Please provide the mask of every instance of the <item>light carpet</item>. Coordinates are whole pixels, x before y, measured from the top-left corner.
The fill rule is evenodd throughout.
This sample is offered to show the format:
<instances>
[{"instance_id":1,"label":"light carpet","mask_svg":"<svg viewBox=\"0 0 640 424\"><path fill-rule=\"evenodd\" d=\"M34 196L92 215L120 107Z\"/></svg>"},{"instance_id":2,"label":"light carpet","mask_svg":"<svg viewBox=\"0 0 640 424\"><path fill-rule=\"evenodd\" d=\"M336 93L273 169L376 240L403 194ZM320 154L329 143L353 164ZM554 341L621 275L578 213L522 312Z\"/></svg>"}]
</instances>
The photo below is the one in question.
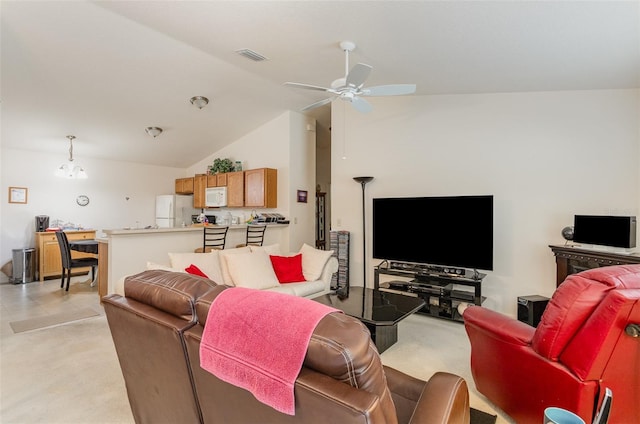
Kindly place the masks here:
<instances>
[{"instance_id":1,"label":"light carpet","mask_svg":"<svg viewBox=\"0 0 640 424\"><path fill-rule=\"evenodd\" d=\"M12 322L9 323L14 333L18 333L40 329L67 323L100 315L94 309L86 307L87 308L76 309L54 314Z\"/></svg>"}]
</instances>

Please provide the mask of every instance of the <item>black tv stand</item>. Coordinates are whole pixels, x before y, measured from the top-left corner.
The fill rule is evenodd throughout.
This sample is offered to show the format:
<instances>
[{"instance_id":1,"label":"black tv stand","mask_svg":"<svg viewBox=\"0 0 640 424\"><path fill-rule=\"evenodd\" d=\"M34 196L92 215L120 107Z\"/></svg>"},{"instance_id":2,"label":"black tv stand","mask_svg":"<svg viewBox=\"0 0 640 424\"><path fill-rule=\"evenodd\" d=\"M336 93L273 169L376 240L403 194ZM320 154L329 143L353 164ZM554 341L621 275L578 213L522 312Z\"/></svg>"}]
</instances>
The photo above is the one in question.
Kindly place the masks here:
<instances>
[{"instance_id":1,"label":"black tv stand","mask_svg":"<svg viewBox=\"0 0 640 424\"><path fill-rule=\"evenodd\" d=\"M449 272L452 268L445 268L441 267L431 268L424 266L412 267L408 266L402 269L395 267L385 267L381 264L374 269L374 288L378 290L419 297L425 300L425 306L417 312L427 315L462 322L462 317L458 311L458 304L463 303L471 303L479 306L486 298L482 296L481 291L482 281L486 275L475 270L465 270L455 269L453 273ZM380 284L380 275L388 275L402 277L402 280L392 280ZM467 290L470 286L474 290Z\"/></svg>"}]
</instances>

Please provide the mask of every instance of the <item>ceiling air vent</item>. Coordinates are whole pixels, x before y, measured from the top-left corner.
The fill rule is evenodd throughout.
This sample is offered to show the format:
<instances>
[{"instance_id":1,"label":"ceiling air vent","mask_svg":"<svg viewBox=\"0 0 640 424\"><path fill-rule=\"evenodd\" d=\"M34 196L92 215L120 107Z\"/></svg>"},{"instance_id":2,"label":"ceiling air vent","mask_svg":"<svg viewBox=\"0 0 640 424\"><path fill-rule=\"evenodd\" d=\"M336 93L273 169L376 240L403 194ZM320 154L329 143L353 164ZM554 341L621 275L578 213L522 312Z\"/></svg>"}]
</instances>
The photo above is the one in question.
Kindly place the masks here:
<instances>
[{"instance_id":1,"label":"ceiling air vent","mask_svg":"<svg viewBox=\"0 0 640 424\"><path fill-rule=\"evenodd\" d=\"M249 49L240 49L242 50L238 50L235 52L244 57L257 62L267 60L267 58L263 56L256 52Z\"/></svg>"}]
</instances>

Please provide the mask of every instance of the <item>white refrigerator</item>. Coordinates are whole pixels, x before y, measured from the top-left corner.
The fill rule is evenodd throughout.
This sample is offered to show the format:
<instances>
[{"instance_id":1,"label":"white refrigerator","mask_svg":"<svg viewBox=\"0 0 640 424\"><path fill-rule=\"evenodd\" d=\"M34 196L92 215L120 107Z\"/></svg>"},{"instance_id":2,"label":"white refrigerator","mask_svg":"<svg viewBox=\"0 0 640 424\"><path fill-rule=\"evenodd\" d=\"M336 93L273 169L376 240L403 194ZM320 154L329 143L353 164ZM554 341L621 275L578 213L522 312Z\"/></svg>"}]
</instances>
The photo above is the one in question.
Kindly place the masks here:
<instances>
[{"instance_id":1,"label":"white refrigerator","mask_svg":"<svg viewBox=\"0 0 640 424\"><path fill-rule=\"evenodd\" d=\"M197 214L196 210L193 206L193 196L187 195L160 195L156 197L156 225L160 228L166 228L179 227L191 224L191 214Z\"/></svg>"}]
</instances>

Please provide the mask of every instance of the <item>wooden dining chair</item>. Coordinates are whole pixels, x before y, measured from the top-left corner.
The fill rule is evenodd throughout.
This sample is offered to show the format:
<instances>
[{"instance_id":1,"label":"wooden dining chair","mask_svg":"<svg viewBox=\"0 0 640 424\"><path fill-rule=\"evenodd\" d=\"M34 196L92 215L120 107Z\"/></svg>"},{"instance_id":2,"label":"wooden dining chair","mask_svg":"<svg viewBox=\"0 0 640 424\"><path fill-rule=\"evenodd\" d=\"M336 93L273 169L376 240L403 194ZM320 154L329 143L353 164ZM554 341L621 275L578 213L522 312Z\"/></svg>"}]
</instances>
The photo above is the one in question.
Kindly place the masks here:
<instances>
[{"instance_id":1,"label":"wooden dining chair","mask_svg":"<svg viewBox=\"0 0 640 424\"><path fill-rule=\"evenodd\" d=\"M65 278L66 280L66 287L65 291L69 291L70 282L72 269L77 268L91 267L92 281L95 280L96 267L98 266L98 259L92 257L72 258L68 240L66 234L62 231L57 231L56 236L60 249L62 263L61 288L64 286Z\"/></svg>"},{"instance_id":2,"label":"wooden dining chair","mask_svg":"<svg viewBox=\"0 0 640 424\"><path fill-rule=\"evenodd\" d=\"M267 225L253 225L249 224L251 225L247 225L246 235L246 239L245 243L239 244L235 247L242 247L250 245L259 246L263 245L264 238L264 234L266 230Z\"/></svg>"},{"instance_id":3,"label":"wooden dining chair","mask_svg":"<svg viewBox=\"0 0 640 424\"><path fill-rule=\"evenodd\" d=\"M203 247L195 250L196 253L209 252L213 249L224 249L226 241L226 237L229 227L227 226L205 226L203 230Z\"/></svg>"}]
</instances>

